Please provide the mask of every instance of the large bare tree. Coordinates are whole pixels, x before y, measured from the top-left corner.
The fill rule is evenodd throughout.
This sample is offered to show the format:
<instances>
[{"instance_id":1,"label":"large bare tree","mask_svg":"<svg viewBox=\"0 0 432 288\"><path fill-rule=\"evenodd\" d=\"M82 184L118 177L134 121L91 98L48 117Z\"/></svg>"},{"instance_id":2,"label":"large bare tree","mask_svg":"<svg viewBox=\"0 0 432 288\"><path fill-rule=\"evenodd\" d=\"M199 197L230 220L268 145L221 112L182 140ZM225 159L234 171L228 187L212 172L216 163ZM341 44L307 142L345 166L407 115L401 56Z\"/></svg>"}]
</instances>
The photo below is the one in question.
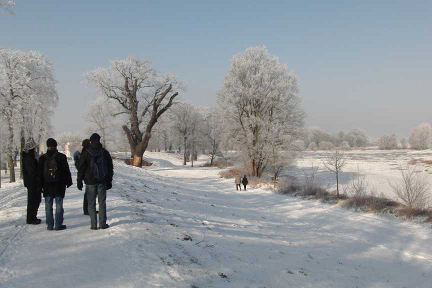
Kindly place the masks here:
<instances>
[{"instance_id":1,"label":"large bare tree","mask_svg":"<svg viewBox=\"0 0 432 288\"><path fill-rule=\"evenodd\" d=\"M125 114L128 120L122 126L128 140L133 158L133 165L137 167L142 167L142 157L148 146L152 130L161 115L167 111L173 104L175 99L183 88L182 84L178 82L173 74L162 75L154 69L149 61L145 61L135 57L128 57L127 59L121 60L112 60L110 68L99 68L87 73L86 77L89 83L94 85L102 95L112 100L117 103L118 111L114 116Z\"/></svg>"}]
</instances>

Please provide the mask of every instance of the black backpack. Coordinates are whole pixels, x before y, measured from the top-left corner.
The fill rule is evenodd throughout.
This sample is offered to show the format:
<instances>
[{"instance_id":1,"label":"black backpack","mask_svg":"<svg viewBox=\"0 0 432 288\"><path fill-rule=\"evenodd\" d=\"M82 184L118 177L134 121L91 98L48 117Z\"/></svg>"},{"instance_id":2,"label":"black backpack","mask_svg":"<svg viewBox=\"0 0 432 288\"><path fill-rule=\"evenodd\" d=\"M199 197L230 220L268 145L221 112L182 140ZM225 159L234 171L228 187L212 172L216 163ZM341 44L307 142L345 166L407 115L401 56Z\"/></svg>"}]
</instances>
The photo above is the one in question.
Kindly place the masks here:
<instances>
[{"instance_id":1,"label":"black backpack","mask_svg":"<svg viewBox=\"0 0 432 288\"><path fill-rule=\"evenodd\" d=\"M90 149L86 150L89 152L92 157L91 156L90 166L90 170L97 183L100 183L104 181L107 175L107 170L108 170L106 161L104 155L105 150L101 149L99 153L95 153Z\"/></svg>"},{"instance_id":2,"label":"black backpack","mask_svg":"<svg viewBox=\"0 0 432 288\"><path fill-rule=\"evenodd\" d=\"M57 161L55 159L56 155L57 157L57 152L55 152L52 157L48 157L48 154L47 156L47 160L45 161L44 168L44 180L49 183L58 182L59 180Z\"/></svg>"}]
</instances>

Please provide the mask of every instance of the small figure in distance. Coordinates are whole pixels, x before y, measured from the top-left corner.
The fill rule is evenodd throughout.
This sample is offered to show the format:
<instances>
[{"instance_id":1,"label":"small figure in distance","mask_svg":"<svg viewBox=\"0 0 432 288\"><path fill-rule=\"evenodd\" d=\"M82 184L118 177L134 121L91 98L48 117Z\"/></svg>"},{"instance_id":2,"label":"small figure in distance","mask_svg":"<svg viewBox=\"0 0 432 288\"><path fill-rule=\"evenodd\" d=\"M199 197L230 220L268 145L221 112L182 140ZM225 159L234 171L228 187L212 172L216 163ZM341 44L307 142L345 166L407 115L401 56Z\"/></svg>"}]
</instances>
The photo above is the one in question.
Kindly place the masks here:
<instances>
[{"instance_id":1,"label":"small figure in distance","mask_svg":"<svg viewBox=\"0 0 432 288\"><path fill-rule=\"evenodd\" d=\"M246 187L248 183L248 180L245 174L242 179L242 184L244 185L244 189L246 192Z\"/></svg>"},{"instance_id":2,"label":"small figure in distance","mask_svg":"<svg viewBox=\"0 0 432 288\"><path fill-rule=\"evenodd\" d=\"M238 173L235 178L236 190L239 190L239 188L241 192L241 177Z\"/></svg>"},{"instance_id":3,"label":"small figure in distance","mask_svg":"<svg viewBox=\"0 0 432 288\"><path fill-rule=\"evenodd\" d=\"M63 200L65 196L66 188L68 188L73 184L71 174L67 160L67 158L65 154L58 152L57 147L57 143L55 139L49 138L46 143L48 151L39 158L39 182L45 198L45 206L47 229L50 230L62 230L66 229L66 225L63 225L64 217ZM53 216L53 205L54 199L56 204L55 220Z\"/></svg>"},{"instance_id":4,"label":"small figure in distance","mask_svg":"<svg viewBox=\"0 0 432 288\"><path fill-rule=\"evenodd\" d=\"M27 189L28 194L27 203L27 214L26 223L36 225L41 223L41 219L37 218L38 209L40 205L41 199L41 192L39 188L38 181L38 161L36 158L36 154L35 152L37 145L33 138L31 138L26 141L23 151L21 155L22 162L23 179L24 185Z\"/></svg>"},{"instance_id":5,"label":"small figure in distance","mask_svg":"<svg viewBox=\"0 0 432 288\"><path fill-rule=\"evenodd\" d=\"M96 198L98 198L99 208L99 229L108 229L106 210L106 191L112 188L113 170L113 164L112 159L108 151L103 148L100 142L100 136L95 132L90 138L90 143L89 148L82 152L80 161L79 162L77 183L78 189L82 191L83 187L83 180L85 183L87 192L88 210L91 221L90 229L97 230L96 205Z\"/></svg>"}]
</instances>

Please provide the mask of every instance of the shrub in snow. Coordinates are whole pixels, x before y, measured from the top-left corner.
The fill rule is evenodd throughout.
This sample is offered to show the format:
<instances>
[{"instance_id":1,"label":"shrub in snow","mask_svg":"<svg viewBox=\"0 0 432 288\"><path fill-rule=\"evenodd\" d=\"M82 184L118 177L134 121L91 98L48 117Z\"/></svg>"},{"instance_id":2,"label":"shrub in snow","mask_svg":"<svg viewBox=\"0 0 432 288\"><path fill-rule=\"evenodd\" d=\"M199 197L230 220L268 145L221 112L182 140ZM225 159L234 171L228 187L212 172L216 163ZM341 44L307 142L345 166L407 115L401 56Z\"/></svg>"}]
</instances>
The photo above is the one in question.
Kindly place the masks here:
<instances>
[{"instance_id":1,"label":"shrub in snow","mask_svg":"<svg viewBox=\"0 0 432 288\"><path fill-rule=\"evenodd\" d=\"M426 174L422 174L421 172L416 170L416 167L408 166L407 168L401 170L401 181L394 183L389 183L392 188L394 192L402 202L406 205L411 208L418 208L420 209L429 208L431 199L430 194L430 190L431 186Z\"/></svg>"}]
</instances>

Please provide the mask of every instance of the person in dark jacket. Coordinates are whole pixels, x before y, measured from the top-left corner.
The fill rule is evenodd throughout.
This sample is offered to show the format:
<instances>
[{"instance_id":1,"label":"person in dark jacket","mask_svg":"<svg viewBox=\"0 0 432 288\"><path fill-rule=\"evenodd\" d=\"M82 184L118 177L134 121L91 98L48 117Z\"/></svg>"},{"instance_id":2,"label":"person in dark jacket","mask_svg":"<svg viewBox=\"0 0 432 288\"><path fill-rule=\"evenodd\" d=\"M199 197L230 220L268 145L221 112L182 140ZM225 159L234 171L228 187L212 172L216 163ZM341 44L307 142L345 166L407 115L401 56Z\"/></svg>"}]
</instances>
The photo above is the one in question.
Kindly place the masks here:
<instances>
[{"instance_id":1,"label":"person in dark jacket","mask_svg":"<svg viewBox=\"0 0 432 288\"><path fill-rule=\"evenodd\" d=\"M244 177L242 179L242 183L244 187L245 192L246 191L246 187L248 183L248 180L245 174Z\"/></svg>"},{"instance_id":2,"label":"person in dark jacket","mask_svg":"<svg viewBox=\"0 0 432 288\"><path fill-rule=\"evenodd\" d=\"M108 229L106 210L106 191L112 188L113 170L113 163L109 152L103 148L100 142L100 136L95 132L90 138L90 146L82 153L78 171L77 185L79 190L83 190L83 180L86 185L88 205L89 214L91 219L91 224L90 228L93 230L97 230L96 205L96 198L98 198L99 208L99 229Z\"/></svg>"},{"instance_id":3,"label":"person in dark jacket","mask_svg":"<svg viewBox=\"0 0 432 288\"><path fill-rule=\"evenodd\" d=\"M69 188L73 183L66 155L57 151L57 143L55 139L49 138L46 143L48 148L47 153L41 156L39 160L39 182L45 198L45 206L47 229L50 230L62 230L66 229L66 225L63 224L64 218L63 200L65 196L66 187ZM55 220L53 216L53 205L54 199L56 204Z\"/></svg>"},{"instance_id":4,"label":"person in dark jacket","mask_svg":"<svg viewBox=\"0 0 432 288\"><path fill-rule=\"evenodd\" d=\"M88 139L84 139L82 142L82 150L79 154L79 157L76 161L75 159L75 155L74 153L75 166L78 171L79 163L79 161L82 154L89 146L90 144L90 140ZM83 214L85 215L89 215L88 209L87 192L87 187L86 185L83 201ZM79 152L78 150L77 152Z\"/></svg>"},{"instance_id":5,"label":"person in dark jacket","mask_svg":"<svg viewBox=\"0 0 432 288\"><path fill-rule=\"evenodd\" d=\"M36 158L35 149L37 145L33 139L29 139L25 144L24 150L21 156L22 162L22 166L24 185L27 189L28 194L27 203L27 215L26 220L27 224L32 224L36 225L41 223L41 219L37 218L38 209L41 201L41 193L38 184L38 162Z\"/></svg>"}]
</instances>

